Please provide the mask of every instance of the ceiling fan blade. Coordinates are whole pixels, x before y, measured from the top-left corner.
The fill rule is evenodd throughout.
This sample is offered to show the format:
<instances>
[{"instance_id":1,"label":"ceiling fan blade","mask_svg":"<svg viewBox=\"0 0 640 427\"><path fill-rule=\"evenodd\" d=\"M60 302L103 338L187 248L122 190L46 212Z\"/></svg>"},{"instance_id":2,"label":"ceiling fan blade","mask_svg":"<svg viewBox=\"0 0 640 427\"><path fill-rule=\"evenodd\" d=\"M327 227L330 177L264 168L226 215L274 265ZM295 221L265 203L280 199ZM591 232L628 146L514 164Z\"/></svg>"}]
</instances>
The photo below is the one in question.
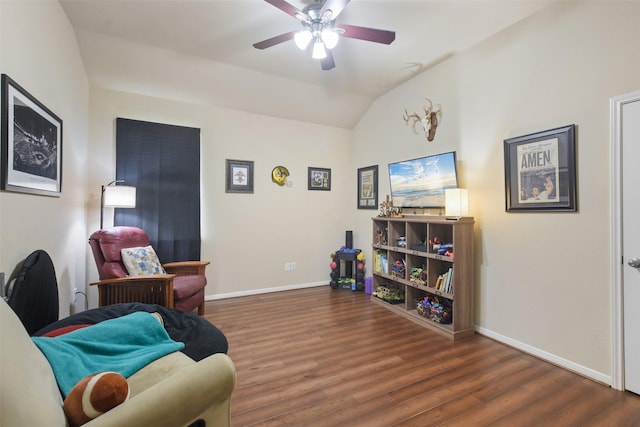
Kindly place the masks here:
<instances>
[{"instance_id":1,"label":"ceiling fan blade","mask_svg":"<svg viewBox=\"0 0 640 427\"><path fill-rule=\"evenodd\" d=\"M395 32L392 31L376 29L345 24L337 24L336 27L341 28L346 31L340 36L344 37L364 40L374 42L385 44L391 44L395 39Z\"/></svg>"},{"instance_id":2,"label":"ceiling fan blade","mask_svg":"<svg viewBox=\"0 0 640 427\"><path fill-rule=\"evenodd\" d=\"M335 20L336 18L350 1L351 0L326 0L322 7L320 14L322 17L327 10L331 10L332 13L330 19Z\"/></svg>"},{"instance_id":3,"label":"ceiling fan blade","mask_svg":"<svg viewBox=\"0 0 640 427\"><path fill-rule=\"evenodd\" d=\"M299 20L305 20L306 15L303 11L295 7L287 2L283 0L264 0L279 9Z\"/></svg>"},{"instance_id":4,"label":"ceiling fan blade","mask_svg":"<svg viewBox=\"0 0 640 427\"><path fill-rule=\"evenodd\" d=\"M335 64L333 56L331 50L327 50L326 53L326 57L322 59L321 60L321 64L322 70L330 70L334 68Z\"/></svg>"},{"instance_id":5,"label":"ceiling fan blade","mask_svg":"<svg viewBox=\"0 0 640 427\"><path fill-rule=\"evenodd\" d=\"M290 31L290 32L279 35L262 41L257 43L253 44L254 47L258 49L265 49L292 39L293 39L294 35L296 31Z\"/></svg>"}]
</instances>

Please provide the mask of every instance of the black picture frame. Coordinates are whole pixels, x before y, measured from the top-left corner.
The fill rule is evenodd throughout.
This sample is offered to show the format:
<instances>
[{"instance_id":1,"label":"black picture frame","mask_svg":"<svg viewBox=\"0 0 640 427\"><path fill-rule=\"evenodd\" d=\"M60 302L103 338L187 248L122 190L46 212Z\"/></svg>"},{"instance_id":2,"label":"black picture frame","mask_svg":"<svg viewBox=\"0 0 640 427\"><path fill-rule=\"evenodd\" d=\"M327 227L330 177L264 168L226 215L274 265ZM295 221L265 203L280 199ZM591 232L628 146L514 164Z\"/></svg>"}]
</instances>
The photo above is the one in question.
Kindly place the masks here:
<instances>
[{"instance_id":1,"label":"black picture frame","mask_svg":"<svg viewBox=\"0 0 640 427\"><path fill-rule=\"evenodd\" d=\"M225 176L226 174L226 193L254 193L254 161L236 160L226 159Z\"/></svg>"},{"instance_id":2,"label":"black picture frame","mask_svg":"<svg viewBox=\"0 0 640 427\"><path fill-rule=\"evenodd\" d=\"M312 167L308 167L308 190L318 190L331 191L331 169L326 168Z\"/></svg>"},{"instance_id":3,"label":"black picture frame","mask_svg":"<svg viewBox=\"0 0 640 427\"><path fill-rule=\"evenodd\" d=\"M378 165L364 167L357 169L357 209L378 209Z\"/></svg>"},{"instance_id":4,"label":"black picture frame","mask_svg":"<svg viewBox=\"0 0 640 427\"><path fill-rule=\"evenodd\" d=\"M0 181L0 190L59 197L62 191L62 137L63 123L61 119L6 74L1 75L2 96L2 113L1 118L0 153L1 163L3 168Z\"/></svg>"},{"instance_id":5,"label":"black picture frame","mask_svg":"<svg viewBox=\"0 0 640 427\"><path fill-rule=\"evenodd\" d=\"M566 126L504 140L506 212L577 212L576 167L576 151L575 144L576 126L572 124Z\"/></svg>"}]
</instances>

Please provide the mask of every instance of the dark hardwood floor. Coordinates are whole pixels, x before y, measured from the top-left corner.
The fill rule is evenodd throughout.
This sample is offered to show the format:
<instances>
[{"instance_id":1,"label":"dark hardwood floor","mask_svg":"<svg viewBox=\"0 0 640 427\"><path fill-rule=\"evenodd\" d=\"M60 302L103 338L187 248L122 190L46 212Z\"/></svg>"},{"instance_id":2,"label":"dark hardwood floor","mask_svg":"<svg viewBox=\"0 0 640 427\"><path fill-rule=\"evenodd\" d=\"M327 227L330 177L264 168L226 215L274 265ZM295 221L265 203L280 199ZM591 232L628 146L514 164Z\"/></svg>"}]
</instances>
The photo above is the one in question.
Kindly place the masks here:
<instances>
[{"instance_id":1,"label":"dark hardwood floor","mask_svg":"<svg viewBox=\"0 0 640 427\"><path fill-rule=\"evenodd\" d=\"M479 335L454 343L369 301L370 296L361 292L339 291L322 287L206 302L206 317L224 332L230 342L229 354L237 366L238 381L231 401L232 426L488 426L640 426L640 397L631 393L617 391Z\"/></svg>"}]
</instances>

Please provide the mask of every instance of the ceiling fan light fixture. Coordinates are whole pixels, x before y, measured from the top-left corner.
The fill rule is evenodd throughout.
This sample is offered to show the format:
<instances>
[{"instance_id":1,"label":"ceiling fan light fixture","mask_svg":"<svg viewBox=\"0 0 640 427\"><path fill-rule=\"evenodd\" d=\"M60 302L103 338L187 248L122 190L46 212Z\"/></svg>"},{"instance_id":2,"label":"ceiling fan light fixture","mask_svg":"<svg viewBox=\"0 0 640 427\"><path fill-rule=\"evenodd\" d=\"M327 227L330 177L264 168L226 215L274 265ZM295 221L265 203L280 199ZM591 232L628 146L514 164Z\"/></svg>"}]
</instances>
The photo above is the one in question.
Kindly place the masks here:
<instances>
[{"instance_id":1,"label":"ceiling fan light fixture","mask_svg":"<svg viewBox=\"0 0 640 427\"><path fill-rule=\"evenodd\" d=\"M302 31L296 32L294 36L294 40L299 49L304 50L306 49L309 43L312 39L313 37L312 33L308 30L304 30Z\"/></svg>"},{"instance_id":2,"label":"ceiling fan light fixture","mask_svg":"<svg viewBox=\"0 0 640 427\"><path fill-rule=\"evenodd\" d=\"M297 0L307 5L300 9L293 5L287 0L264 0L268 3L298 20L302 27L299 31L293 30L261 41L252 45L257 49L265 49L293 39L300 50L309 50L309 44L313 43L311 58L319 59L322 70L332 70L335 66L332 49L336 47L342 37L390 45L395 39L395 32L373 28L344 24L336 24L337 18L351 0Z\"/></svg>"},{"instance_id":3,"label":"ceiling fan light fixture","mask_svg":"<svg viewBox=\"0 0 640 427\"><path fill-rule=\"evenodd\" d=\"M331 50L331 49L335 48L338 43L339 39L339 35L332 29L325 28L322 32L321 35L322 41L323 41L326 48Z\"/></svg>"},{"instance_id":4,"label":"ceiling fan light fixture","mask_svg":"<svg viewBox=\"0 0 640 427\"><path fill-rule=\"evenodd\" d=\"M312 58L317 59L323 59L327 56L324 44L320 38L316 38L316 40L313 47Z\"/></svg>"}]
</instances>

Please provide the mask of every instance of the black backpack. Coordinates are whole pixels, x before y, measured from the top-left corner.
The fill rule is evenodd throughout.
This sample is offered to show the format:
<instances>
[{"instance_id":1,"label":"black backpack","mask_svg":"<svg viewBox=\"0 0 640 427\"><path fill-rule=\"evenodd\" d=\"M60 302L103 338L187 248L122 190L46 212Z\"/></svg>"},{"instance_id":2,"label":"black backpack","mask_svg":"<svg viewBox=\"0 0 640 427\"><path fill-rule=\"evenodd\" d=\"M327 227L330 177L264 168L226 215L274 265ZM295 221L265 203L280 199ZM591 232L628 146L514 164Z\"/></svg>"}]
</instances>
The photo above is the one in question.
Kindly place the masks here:
<instances>
[{"instance_id":1,"label":"black backpack","mask_svg":"<svg viewBox=\"0 0 640 427\"><path fill-rule=\"evenodd\" d=\"M7 303L18 316L30 335L42 328L58 320L59 312L59 302L57 282L53 261L45 250L36 250L30 254L14 272L7 285Z\"/></svg>"}]
</instances>

